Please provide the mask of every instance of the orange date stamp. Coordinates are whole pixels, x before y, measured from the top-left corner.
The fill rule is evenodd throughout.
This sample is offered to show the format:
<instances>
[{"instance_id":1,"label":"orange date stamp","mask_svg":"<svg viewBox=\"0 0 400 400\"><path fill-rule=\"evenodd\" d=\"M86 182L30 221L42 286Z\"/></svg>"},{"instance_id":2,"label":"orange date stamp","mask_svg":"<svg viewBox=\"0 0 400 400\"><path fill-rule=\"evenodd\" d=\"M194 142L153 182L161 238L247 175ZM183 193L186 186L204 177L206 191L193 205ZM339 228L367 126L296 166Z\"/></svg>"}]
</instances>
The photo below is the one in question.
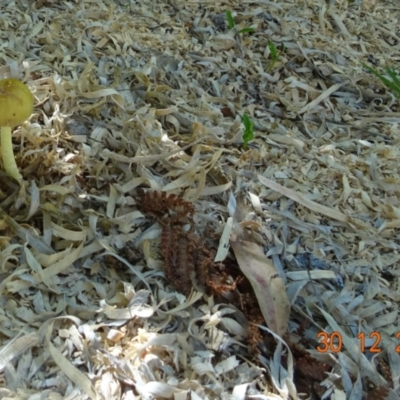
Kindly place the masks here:
<instances>
[{"instance_id":1,"label":"orange date stamp","mask_svg":"<svg viewBox=\"0 0 400 400\"><path fill-rule=\"evenodd\" d=\"M341 334L335 331L330 333L324 332L320 332L316 335L319 340L319 344L316 348L318 352L323 353L329 352L336 353L340 352L343 346L343 342ZM372 332L368 335L362 332L357 337L359 344L361 352L369 351L371 353L380 353L382 350L380 346L381 340L381 334L378 332ZM400 332L396 332L395 338L400 339ZM400 354L400 345L398 345L395 351ZM371 344L366 345L367 338Z\"/></svg>"}]
</instances>

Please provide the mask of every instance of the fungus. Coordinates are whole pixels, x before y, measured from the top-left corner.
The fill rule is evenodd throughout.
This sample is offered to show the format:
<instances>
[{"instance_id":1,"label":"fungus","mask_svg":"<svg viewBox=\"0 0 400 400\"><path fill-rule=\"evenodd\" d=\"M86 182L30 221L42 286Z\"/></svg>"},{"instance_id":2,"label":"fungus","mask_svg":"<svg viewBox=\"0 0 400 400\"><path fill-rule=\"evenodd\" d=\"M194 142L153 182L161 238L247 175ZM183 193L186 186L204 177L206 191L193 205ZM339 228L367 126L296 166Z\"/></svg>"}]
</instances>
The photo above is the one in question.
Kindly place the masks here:
<instances>
[{"instance_id":1,"label":"fungus","mask_svg":"<svg viewBox=\"0 0 400 400\"><path fill-rule=\"evenodd\" d=\"M11 78L0 80L0 125L1 153L4 168L7 174L19 182L21 179L16 163L13 150L12 143L11 129L27 120L33 112L33 97L27 86L19 80Z\"/></svg>"}]
</instances>

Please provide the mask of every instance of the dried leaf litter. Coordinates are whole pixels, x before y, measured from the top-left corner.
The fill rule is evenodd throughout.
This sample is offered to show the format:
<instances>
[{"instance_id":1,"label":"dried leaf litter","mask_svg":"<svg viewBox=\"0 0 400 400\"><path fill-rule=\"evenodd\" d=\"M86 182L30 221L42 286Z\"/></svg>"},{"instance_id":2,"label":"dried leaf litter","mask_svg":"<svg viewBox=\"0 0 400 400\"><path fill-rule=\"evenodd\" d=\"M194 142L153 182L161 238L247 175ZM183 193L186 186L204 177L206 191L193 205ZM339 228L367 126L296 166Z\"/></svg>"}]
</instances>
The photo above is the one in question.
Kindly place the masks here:
<instances>
[{"instance_id":1,"label":"dried leaf litter","mask_svg":"<svg viewBox=\"0 0 400 400\"><path fill-rule=\"evenodd\" d=\"M0 189L0 266L0 394L6 398L29 398L40 394L55 398L175 398L271 398L398 399L400 365L398 332L399 276L399 132L400 112L397 99L360 64L365 62L379 69L396 64L399 42L399 8L396 1L240 1L221 2L199 1L10 1L0 4L0 78L15 77L27 83L35 95L35 111L30 120L14 132L15 154L25 184L20 188L3 174ZM284 284L291 308L286 336L282 337L260 320L258 329L238 299L252 302L252 286L239 287L246 282L229 244L232 235L243 235L264 252ZM194 255L183 250L203 245L202 260L225 278L209 292L185 269L186 289L165 278L168 253L181 265ZM176 216L170 203L154 217L140 202L142 190L155 200L163 192L195 210L168 235L164 218ZM247 151L242 149L243 113L253 120L255 137ZM336 338L337 352L318 352L319 339ZM231 10L236 26L229 30L224 11ZM283 50L273 64L269 43ZM254 33L238 33L246 27L254 27ZM374 344L383 351L375 353L369 351ZM280 323L286 316L277 314L275 319Z\"/></svg>"}]
</instances>

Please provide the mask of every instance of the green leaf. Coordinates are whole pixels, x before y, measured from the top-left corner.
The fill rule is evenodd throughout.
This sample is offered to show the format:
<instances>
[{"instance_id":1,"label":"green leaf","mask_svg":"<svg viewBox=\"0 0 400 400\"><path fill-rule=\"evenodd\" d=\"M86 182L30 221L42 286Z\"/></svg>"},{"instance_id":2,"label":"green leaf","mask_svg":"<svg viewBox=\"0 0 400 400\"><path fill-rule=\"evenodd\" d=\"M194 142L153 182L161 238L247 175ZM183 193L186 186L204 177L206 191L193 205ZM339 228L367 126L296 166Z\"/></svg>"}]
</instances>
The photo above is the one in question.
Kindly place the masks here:
<instances>
[{"instance_id":1,"label":"green leaf","mask_svg":"<svg viewBox=\"0 0 400 400\"><path fill-rule=\"evenodd\" d=\"M233 29L235 27L235 23L231 12L230 10L226 10L225 12L228 23L228 27L231 29Z\"/></svg>"},{"instance_id":2,"label":"green leaf","mask_svg":"<svg viewBox=\"0 0 400 400\"><path fill-rule=\"evenodd\" d=\"M276 61L278 56L276 47L273 42L269 40L268 42L268 46L270 51L272 60L275 61Z\"/></svg>"},{"instance_id":3,"label":"green leaf","mask_svg":"<svg viewBox=\"0 0 400 400\"><path fill-rule=\"evenodd\" d=\"M238 31L238 33L251 33L255 31L255 29L251 27L247 27L249 28L244 28Z\"/></svg>"},{"instance_id":4,"label":"green leaf","mask_svg":"<svg viewBox=\"0 0 400 400\"><path fill-rule=\"evenodd\" d=\"M373 68L365 64L366 63L361 63L365 68L369 70L372 74L379 78L388 88L392 90L397 97L400 97L400 81L395 71L388 67L385 69L392 80L388 79Z\"/></svg>"},{"instance_id":5,"label":"green leaf","mask_svg":"<svg viewBox=\"0 0 400 400\"><path fill-rule=\"evenodd\" d=\"M242 119L243 124L245 128L242 139L243 139L243 148L246 149L249 142L254 139L254 133L253 128L254 122L249 118L247 114L243 114Z\"/></svg>"},{"instance_id":6,"label":"green leaf","mask_svg":"<svg viewBox=\"0 0 400 400\"><path fill-rule=\"evenodd\" d=\"M386 69L389 76L390 76L397 88L397 92L398 91L400 90L400 81L398 77L396 72L392 69L388 67L387 69Z\"/></svg>"}]
</instances>

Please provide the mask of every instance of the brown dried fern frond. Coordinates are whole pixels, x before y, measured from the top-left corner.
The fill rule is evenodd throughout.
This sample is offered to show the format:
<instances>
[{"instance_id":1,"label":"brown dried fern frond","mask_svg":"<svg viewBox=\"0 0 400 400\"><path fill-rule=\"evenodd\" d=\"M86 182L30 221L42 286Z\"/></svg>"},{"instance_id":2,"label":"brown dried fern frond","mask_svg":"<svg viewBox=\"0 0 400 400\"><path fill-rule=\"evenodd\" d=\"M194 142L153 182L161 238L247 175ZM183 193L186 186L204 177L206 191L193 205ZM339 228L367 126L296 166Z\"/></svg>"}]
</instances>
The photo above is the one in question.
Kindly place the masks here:
<instances>
[{"instance_id":1,"label":"brown dried fern frond","mask_svg":"<svg viewBox=\"0 0 400 400\"><path fill-rule=\"evenodd\" d=\"M320 397L324 394L325 390L320 384L326 377L326 373L332 368L327 364L322 362L313 357L310 353L298 345L293 343L288 343L295 361L295 383L298 391L310 395L313 393Z\"/></svg>"},{"instance_id":2,"label":"brown dried fern frond","mask_svg":"<svg viewBox=\"0 0 400 400\"><path fill-rule=\"evenodd\" d=\"M166 279L183 294L189 295L193 285L192 278L195 271L195 263L192 250L190 252L191 244L190 239L180 226L167 224L162 227L161 240L161 247L164 260L164 267Z\"/></svg>"},{"instance_id":3,"label":"brown dried fern frond","mask_svg":"<svg viewBox=\"0 0 400 400\"><path fill-rule=\"evenodd\" d=\"M385 400L388 398L389 394L389 390L388 388L384 386L379 386L381 387L377 387L368 392L366 397L365 400Z\"/></svg>"},{"instance_id":4,"label":"brown dried fern frond","mask_svg":"<svg viewBox=\"0 0 400 400\"><path fill-rule=\"evenodd\" d=\"M166 224L162 227L161 242L161 247L165 265L165 273L167 280L171 282L176 288L187 296L193 288L204 291L208 285L210 273L213 267L213 259L212 254L205 245L204 241L197 236L192 232L188 232L183 230L182 226L175 224Z\"/></svg>"},{"instance_id":5,"label":"brown dried fern frond","mask_svg":"<svg viewBox=\"0 0 400 400\"><path fill-rule=\"evenodd\" d=\"M158 191L146 192L142 191L139 195L139 199L138 206L142 212L160 221L160 222L164 221L170 223L183 223L192 218L195 210L193 204L173 194L168 194L165 192L156 192Z\"/></svg>"},{"instance_id":6,"label":"brown dried fern frond","mask_svg":"<svg viewBox=\"0 0 400 400\"><path fill-rule=\"evenodd\" d=\"M248 329L248 343L256 355L259 351L258 345L262 338L257 325L262 324L263 320L257 301L249 283L246 285L245 278L238 267L227 266L214 263L215 250L208 247L205 239L195 234L193 225L187 230L187 224L192 224L195 208L192 204L175 195L162 192L141 192L137 203L138 207L143 213L159 222L161 226L161 252L164 262L165 279L184 295L188 296L193 289L205 291L222 299L229 291L232 304L242 310L250 323Z\"/></svg>"}]
</instances>

